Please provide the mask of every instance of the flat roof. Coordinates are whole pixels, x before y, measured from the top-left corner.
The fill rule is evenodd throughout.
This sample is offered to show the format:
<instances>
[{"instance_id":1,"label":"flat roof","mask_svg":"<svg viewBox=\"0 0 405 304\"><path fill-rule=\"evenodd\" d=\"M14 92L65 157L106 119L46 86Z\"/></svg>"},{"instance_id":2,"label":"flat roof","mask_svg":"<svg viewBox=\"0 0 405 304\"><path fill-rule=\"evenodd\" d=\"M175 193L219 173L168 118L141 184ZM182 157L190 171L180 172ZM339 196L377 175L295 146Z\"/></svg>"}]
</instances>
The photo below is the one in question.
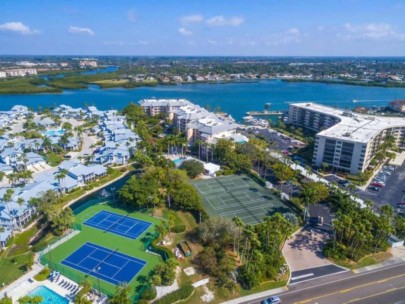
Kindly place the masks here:
<instances>
[{"instance_id":1,"label":"flat roof","mask_svg":"<svg viewBox=\"0 0 405 304\"><path fill-rule=\"evenodd\" d=\"M392 128L405 127L405 118L393 117L377 116L357 113L350 111L331 107L311 102L304 102L300 103L293 103L289 105L332 116L337 118L341 121L333 126L325 130L319 132L317 135L337 139L366 143L385 129Z\"/></svg>"},{"instance_id":2,"label":"flat roof","mask_svg":"<svg viewBox=\"0 0 405 304\"><path fill-rule=\"evenodd\" d=\"M180 106L191 105L192 103L186 99L143 99L138 102L141 106L145 107L146 106Z\"/></svg>"}]
</instances>

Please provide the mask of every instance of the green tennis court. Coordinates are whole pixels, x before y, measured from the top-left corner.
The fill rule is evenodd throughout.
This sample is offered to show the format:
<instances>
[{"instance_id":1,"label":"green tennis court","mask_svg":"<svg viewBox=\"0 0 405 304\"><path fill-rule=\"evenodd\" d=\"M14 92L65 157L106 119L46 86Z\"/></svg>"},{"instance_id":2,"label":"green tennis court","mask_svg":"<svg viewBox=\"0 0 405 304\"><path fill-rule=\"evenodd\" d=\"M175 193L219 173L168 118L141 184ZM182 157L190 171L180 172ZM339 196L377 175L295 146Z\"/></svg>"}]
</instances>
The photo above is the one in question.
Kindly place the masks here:
<instances>
[{"instance_id":1,"label":"green tennis court","mask_svg":"<svg viewBox=\"0 0 405 304\"><path fill-rule=\"evenodd\" d=\"M276 212L284 213L291 212L291 209L282 202L280 198L272 194L271 191L261 186L246 175L230 175L226 176L222 176L211 179L201 180L195 181L193 184L203 198L204 207L209 215L214 216L218 216L231 219L236 216L247 224L256 224L262 221L264 217L271 215Z\"/></svg>"}]
</instances>

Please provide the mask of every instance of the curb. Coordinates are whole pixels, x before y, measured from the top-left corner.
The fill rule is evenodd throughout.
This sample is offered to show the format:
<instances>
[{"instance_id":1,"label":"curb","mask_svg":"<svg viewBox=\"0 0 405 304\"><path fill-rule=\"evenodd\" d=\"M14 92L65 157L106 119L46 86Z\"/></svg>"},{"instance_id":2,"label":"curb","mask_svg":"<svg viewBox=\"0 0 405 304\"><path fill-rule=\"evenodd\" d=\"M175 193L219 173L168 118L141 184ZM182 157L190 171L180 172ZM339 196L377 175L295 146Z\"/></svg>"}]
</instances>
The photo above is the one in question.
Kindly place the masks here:
<instances>
[{"instance_id":1,"label":"curb","mask_svg":"<svg viewBox=\"0 0 405 304\"><path fill-rule=\"evenodd\" d=\"M242 297L234 299L229 301L223 302L220 304L238 304L247 301L254 301L261 298L274 295L280 293L287 291L288 291L288 289L285 285L284 287L277 288L265 291Z\"/></svg>"}]
</instances>

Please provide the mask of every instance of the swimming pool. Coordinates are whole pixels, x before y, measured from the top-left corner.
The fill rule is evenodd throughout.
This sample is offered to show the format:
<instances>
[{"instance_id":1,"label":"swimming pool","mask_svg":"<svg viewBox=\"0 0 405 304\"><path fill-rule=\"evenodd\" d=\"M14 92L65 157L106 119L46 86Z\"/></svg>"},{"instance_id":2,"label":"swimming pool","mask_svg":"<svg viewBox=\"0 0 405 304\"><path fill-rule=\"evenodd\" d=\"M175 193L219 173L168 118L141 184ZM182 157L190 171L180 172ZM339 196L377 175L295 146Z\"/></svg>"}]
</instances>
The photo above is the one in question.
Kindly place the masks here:
<instances>
[{"instance_id":1,"label":"swimming pool","mask_svg":"<svg viewBox=\"0 0 405 304\"><path fill-rule=\"evenodd\" d=\"M48 137L57 136L61 136L66 132L62 129L58 130L49 130L44 132L44 135Z\"/></svg>"},{"instance_id":2,"label":"swimming pool","mask_svg":"<svg viewBox=\"0 0 405 304\"><path fill-rule=\"evenodd\" d=\"M57 304L68 304L69 300L61 296L45 286L39 286L31 292L30 291L29 296L41 296L43 299L41 303L48 304L48 303Z\"/></svg>"},{"instance_id":3,"label":"swimming pool","mask_svg":"<svg viewBox=\"0 0 405 304\"><path fill-rule=\"evenodd\" d=\"M175 163L176 167L178 167L183 163L185 159L183 158L177 158L179 159L174 159L173 162Z\"/></svg>"}]
</instances>

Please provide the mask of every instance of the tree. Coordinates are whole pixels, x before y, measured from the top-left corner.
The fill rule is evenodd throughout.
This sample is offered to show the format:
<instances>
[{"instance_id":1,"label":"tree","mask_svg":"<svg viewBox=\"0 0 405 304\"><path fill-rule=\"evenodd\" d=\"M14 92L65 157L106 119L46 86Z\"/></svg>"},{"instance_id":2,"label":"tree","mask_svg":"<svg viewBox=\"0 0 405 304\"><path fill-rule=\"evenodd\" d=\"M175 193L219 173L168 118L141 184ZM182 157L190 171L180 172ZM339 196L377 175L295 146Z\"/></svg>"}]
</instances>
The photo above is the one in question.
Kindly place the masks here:
<instances>
[{"instance_id":1,"label":"tree","mask_svg":"<svg viewBox=\"0 0 405 304\"><path fill-rule=\"evenodd\" d=\"M187 160L182 163L180 167L180 169L182 169L186 171L188 176L191 178L194 178L198 176L204 172L204 165L199 161L192 159L191 160Z\"/></svg>"},{"instance_id":2,"label":"tree","mask_svg":"<svg viewBox=\"0 0 405 304\"><path fill-rule=\"evenodd\" d=\"M168 259L166 262L156 265L152 272L152 277L155 278L155 284L156 285L160 285L161 284L164 286L168 286L172 284L174 282L176 274L176 267L178 264L176 260L172 258ZM160 284L156 284L157 283L159 283L156 281L160 281ZM158 276L159 280L157 280L157 278Z\"/></svg>"},{"instance_id":3,"label":"tree","mask_svg":"<svg viewBox=\"0 0 405 304\"><path fill-rule=\"evenodd\" d=\"M281 163L277 162L279 163L274 164L272 167L273 172L277 179L278 179L281 186L281 192L282 190L282 185L287 181L291 179L296 175L295 171L288 166L288 165Z\"/></svg>"},{"instance_id":4,"label":"tree","mask_svg":"<svg viewBox=\"0 0 405 304\"><path fill-rule=\"evenodd\" d=\"M68 173L68 170L66 169L61 169L55 176L55 177L58 181L59 185L59 190L62 191L62 185L61 181L63 181L66 177Z\"/></svg>"},{"instance_id":5,"label":"tree","mask_svg":"<svg viewBox=\"0 0 405 304\"><path fill-rule=\"evenodd\" d=\"M130 289L130 287L126 284L121 284L116 286L116 291L114 295L109 301L109 303L114 304L131 304L131 300L129 295Z\"/></svg>"},{"instance_id":6,"label":"tree","mask_svg":"<svg viewBox=\"0 0 405 304\"><path fill-rule=\"evenodd\" d=\"M170 194L173 201L174 205L181 209L186 210L197 210L201 209L201 200L199 195L197 191L192 185L184 183L183 183L174 188L170 189Z\"/></svg>"},{"instance_id":7,"label":"tree","mask_svg":"<svg viewBox=\"0 0 405 304\"><path fill-rule=\"evenodd\" d=\"M74 221L74 217L73 212L69 207L63 210L50 219L51 227L56 234L59 235L63 234L71 225Z\"/></svg>"},{"instance_id":8,"label":"tree","mask_svg":"<svg viewBox=\"0 0 405 304\"><path fill-rule=\"evenodd\" d=\"M308 211L307 208L308 208L310 204L316 204L325 199L329 196L329 192L327 187L323 184L318 182L306 182L301 189L300 196L304 205L305 209L304 210L304 219L305 219Z\"/></svg>"},{"instance_id":9,"label":"tree","mask_svg":"<svg viewBox=\"0 0 405 304\"><path fill-rule=\"evenodd\" d=\"M8 297L2 297L4 298L0 299L0 304L13 304L12 299Z\"/></svg>"},{"instance_id":10,"label":"tree","mask_svg":"<svg viewBox=\"0 0 405 304\"><path fill-rule=\"evenodd\" d=\"M43 302L43 297L41 296L28 296L28 295L23 297L19 299L18 298L18 303L21 304L39 304Z\"/></svg>"},{"instance_id":11,"label":"tree","mask_svg":"<svg viewBox=\"0 0 405 304\"><path fill-rule=\"evenodd\" d=\"M80 284L80 285L82 288L76 295L74 299L74 303L77 304L89 304L93 303L92 301L87 299L87 295L91 290L92 287L90 281L86 280L81 283Z\"/></svg>"}]
</instances>

